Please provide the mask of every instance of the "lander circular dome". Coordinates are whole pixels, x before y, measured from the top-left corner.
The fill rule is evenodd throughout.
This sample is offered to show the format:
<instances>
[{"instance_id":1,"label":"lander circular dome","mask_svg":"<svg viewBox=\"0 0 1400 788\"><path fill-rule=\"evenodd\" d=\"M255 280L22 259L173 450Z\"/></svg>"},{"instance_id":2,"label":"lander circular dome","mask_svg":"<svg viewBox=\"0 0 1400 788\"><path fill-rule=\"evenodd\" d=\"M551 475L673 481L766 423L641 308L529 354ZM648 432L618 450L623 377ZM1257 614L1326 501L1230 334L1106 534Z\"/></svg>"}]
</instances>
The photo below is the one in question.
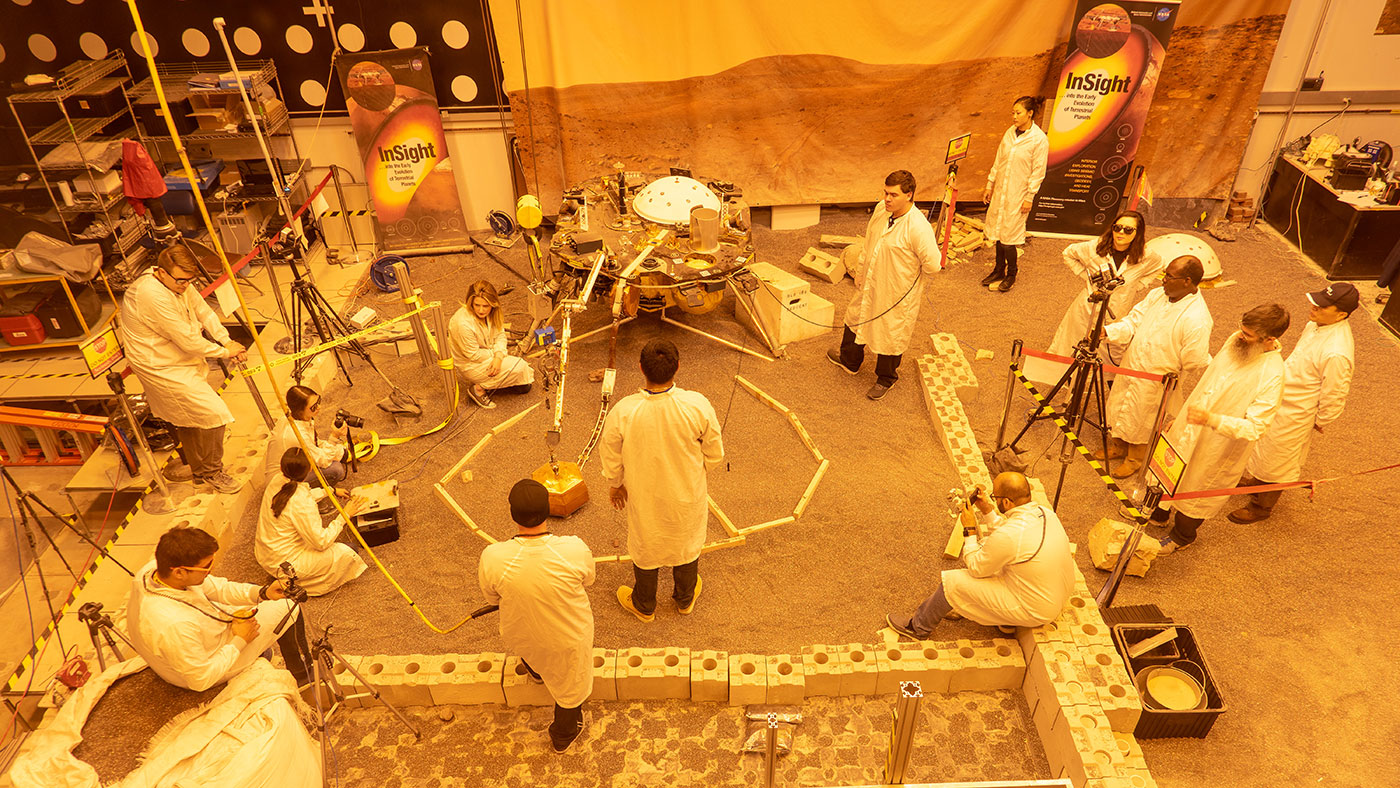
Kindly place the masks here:
<instances>
[{"instance_id":1,"label":"lander circular dome","mask_svg":"<svg viewBox=\"0 0 1400 788\"><path fill-rule=\"evenodd\" d=\"M633 200L632 207L638 216L650 222L669 225L689 225L691 208L703 207L721 210L722 206L719 197L702 183L692 178L681 176L668 176L654 181L641 189Z\"/></svg>"},{"instance_id":2,"label":"lander circular dome","mask_svg":"<svg viewBox=\"0 0 1400 788\"><path fill-rule=\"evenodd\" d=\"M1220 261L1213 249L1207 242L1187 233L1170 233L1150 239L1145 244L1145 251L1158 254L1165 265L1169 265L1178 258L1185 256L1194 256L1201 261L1204 271L1203 280L1211 280L1221 275L1222 269Z\"/></svg>"}]
</instances>

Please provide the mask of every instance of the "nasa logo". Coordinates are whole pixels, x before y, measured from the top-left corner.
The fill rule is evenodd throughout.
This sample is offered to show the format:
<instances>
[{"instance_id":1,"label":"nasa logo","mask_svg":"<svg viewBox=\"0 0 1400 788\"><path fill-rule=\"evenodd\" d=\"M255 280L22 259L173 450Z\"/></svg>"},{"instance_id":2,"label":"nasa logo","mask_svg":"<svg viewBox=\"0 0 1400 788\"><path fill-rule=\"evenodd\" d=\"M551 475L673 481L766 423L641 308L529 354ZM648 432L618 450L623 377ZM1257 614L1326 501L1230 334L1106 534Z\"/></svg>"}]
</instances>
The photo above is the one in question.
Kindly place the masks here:
<instances>
[{"instance_id":1,"label":"nasa logo","mask_svg":"<svg viewBox=\"0 0 1400 788\"><path fill-rule=\"evenodd\" d=\"M416 58L411 61L411 68L415 71L421 71L423 66L421 59Z\"/></svg>"},{"instance_id":2,"label":"nasa logo","mask_svg":"<svg viewBox=\"0 0 1400 788\"><path fill-rule=\"evenodd\" d=\"M1158 9L1156 13L1156 20L1160 22L1168 21L1172 13L1172 8L1164 6Z\"/></svg>"}]
</instances>

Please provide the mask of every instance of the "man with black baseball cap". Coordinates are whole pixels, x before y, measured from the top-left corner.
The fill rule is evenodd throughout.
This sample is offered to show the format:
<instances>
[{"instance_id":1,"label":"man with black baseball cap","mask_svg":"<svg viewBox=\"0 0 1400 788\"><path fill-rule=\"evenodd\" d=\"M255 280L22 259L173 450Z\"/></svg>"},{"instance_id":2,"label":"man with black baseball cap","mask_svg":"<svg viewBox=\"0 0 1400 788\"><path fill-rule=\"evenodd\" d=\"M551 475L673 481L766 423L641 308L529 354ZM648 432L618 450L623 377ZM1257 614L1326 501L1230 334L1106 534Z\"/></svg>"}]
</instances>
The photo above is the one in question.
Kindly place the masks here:
<instances>
[{"instance_id":1,"label":"man with black baseball cap","mask_svg":"<svg viewBox=\"0 0 1400 788\"><path fill-rule=\"evenodd\" d=\"M554 751L563 754L586 728L582 706L592 692L594 622L586 590L595 580L595 563L591 551L578 536L555 536L548 531L549 502L546 487L531 478L516 482L509 495L510 513L519 530L513 539L492 544L483 550L479 563L479 582L486 602L500 606L500 634L508 650L518 655L532 679L543 682L555 701L554 721L548 730Z\"/></svg>"},{"instance_id":2,"label":"man with black baseball cap","mask_svg":"<svg viewBox=\"0 0 1400 788\"><path fill-rule=\"evenodd\" d=\"M1354 363L1354 342L1349 316L1359 306L1359 293L1352 284L1337 281L1325 289L1306 294L1311 306L1308 324L1285 364L1285 379L1282 403L1270 428L1257 442L1247 465L1241 486L1299 481L1313 435L1340 416L1350 387ZM1227 518L1236 523L1258 522L1269 518L1282 490L1253 493L1249 504L1230 513Z\"/></svg>"}]
</instances>

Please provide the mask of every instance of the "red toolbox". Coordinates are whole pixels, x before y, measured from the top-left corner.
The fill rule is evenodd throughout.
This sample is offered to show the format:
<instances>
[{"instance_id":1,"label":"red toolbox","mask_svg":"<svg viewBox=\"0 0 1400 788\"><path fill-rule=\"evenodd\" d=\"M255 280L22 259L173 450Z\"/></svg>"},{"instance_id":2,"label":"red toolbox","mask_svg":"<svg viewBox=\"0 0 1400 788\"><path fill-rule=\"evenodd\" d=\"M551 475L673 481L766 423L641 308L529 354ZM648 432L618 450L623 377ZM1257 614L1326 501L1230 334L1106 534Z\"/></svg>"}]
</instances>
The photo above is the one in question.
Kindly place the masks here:
<instances>
[{"instance_id":1,"label":"red toolbox","mask_svg":"<svg viewBox=\"0 0 1400 788\"><path fill-rule=\"evenodd\" d=\"M10 317L0 317L0 335L7 344L13 346L33 345L45 341L46 335L41 320L33 314Z\"/></svg>"}]
</instances>

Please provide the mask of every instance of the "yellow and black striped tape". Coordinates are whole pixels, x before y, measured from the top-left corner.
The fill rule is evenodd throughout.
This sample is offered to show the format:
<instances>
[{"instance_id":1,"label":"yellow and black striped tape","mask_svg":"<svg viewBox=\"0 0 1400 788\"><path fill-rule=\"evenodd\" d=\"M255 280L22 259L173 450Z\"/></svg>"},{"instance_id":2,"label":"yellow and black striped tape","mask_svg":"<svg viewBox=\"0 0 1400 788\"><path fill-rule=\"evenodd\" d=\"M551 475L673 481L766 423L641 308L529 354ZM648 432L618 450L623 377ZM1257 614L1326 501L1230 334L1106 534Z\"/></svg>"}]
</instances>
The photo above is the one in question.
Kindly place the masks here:
<instances>
[{"instance_id":1,"label":"yellow and black striped tape","mask_svg":"<svg viewBox=\"0 0 1400 788\"><path fill-rule=\"evenodd\" d=\"M21 680L27 672L33 669L38 655L48 640L53 634L59 620L67 614L72 604L106 559L106 555L100 552L95 558L92 564L80 577L66 600L44 631L35 641L32 647L6 682L7 689L11 691L20 691ZM103 545L104 550L111 551L116 545L118 539L135 517L142 511L146 495L154 488L156 482L152 481L142 492L142 497L113 532L108 541Z\"/></svg>"},{"instance_id":2,"label":"yellow and black striped tape","mask_svg":"<svg viewBox=\"0 0 1400 788\"><path fill-rule=\"evenodd\" d=\"M371 215L371 211L366 208L361 210L351 210L347 211L335 210L330 210L320 215L323 217L338 217L342 216L357 217L362 217Z\"/></svg>"},{"instance_id":3,"label":"yellow and black striped tape","mask_svg":"<svg viewBox=\"0 0 1400 788\"><path fill-rule=\"evenodd\" d=\"M1013 366L1011 370L1041 407L1039 413L1051 415L1053 422L1086 460L1109 490L1140 523L1146 522L1147 516L1139 511L1109 473L1105 464L1094 459L1091 453L1060 414L1046 402L1045 398L1025 376L1021 370Z\"/></svg>"},{"instance_id":4,"label":"yellow and black striped tape","mask_svg":"<svg viewBox=\"0 0 1400 788\"><path fill-rule=\"evenodd\" d=\"M89 373L85 372L69 372L67 373L8 374L0 374L0 379L48 379L67 378L90 377Z\"/></svg>"}]
</instances>

